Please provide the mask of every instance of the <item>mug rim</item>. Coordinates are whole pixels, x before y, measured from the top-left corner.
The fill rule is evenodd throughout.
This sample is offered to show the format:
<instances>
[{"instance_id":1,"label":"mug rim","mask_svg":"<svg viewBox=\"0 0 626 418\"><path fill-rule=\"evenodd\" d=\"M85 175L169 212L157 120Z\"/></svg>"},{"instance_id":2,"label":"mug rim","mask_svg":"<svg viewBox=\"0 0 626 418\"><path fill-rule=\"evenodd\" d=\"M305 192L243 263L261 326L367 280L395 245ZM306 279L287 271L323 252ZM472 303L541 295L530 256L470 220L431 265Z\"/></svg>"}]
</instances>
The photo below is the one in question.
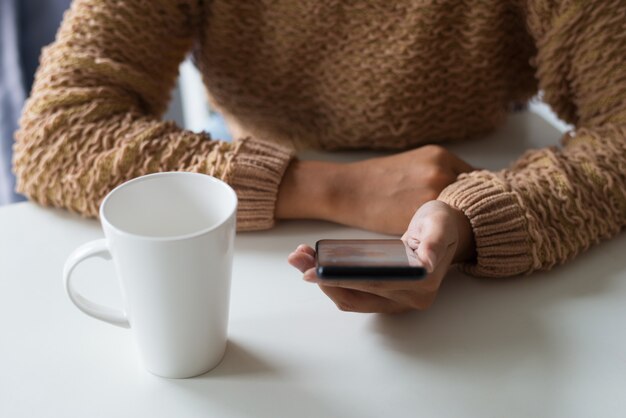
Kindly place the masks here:
<instances>
[{"instance_id":1,"label":"mug rim","mask_svg":"<svg viewBox=\"0 0 626 418\"><path fill-rule=\"evenodd\" d=\"M120 235L127 237L152 241L175 241L193 238L206 234L222 226L236 215L238 204L238 198L236 193L230 185L223 181L211 175L201 173L180 171L163 172L153 173L136 177L120 184L107 193L100 206L99 210L100 222L104 225L106 225ZM213 225L190 233L171 236L152 236L133 233L122 229L112 224L105 215L105 207L110 198L118 191L133 184L149 180L155 177L171 177L181 176L188 177L192 176L205 178L221 187L226 189L232 198L233 206L229 215L219 222L217 222Z\"/></svg>"}]
</instances>

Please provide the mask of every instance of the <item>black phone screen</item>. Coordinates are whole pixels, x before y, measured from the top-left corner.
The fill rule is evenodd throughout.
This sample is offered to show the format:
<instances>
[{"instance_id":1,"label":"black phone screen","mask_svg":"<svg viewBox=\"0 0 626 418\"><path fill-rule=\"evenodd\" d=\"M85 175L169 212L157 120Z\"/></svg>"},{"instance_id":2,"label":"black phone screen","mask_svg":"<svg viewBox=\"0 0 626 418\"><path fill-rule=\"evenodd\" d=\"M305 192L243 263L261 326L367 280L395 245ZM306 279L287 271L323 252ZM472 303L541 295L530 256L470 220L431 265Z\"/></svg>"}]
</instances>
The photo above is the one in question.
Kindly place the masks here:
<instances>
[{"instance_id":1,"label":"black phone screen","mask_svg":"<svg viewBox=\"0 0 626 418\"><path fill-rule=\"evenodd\" d=\"M390 240L321 240L316 243L317 259L317 271L319 277L342 277L346 276L357 277L380 277L384 276L395 277L422 277L425 272L414 252L399 239Z\"/></svg>"}]
</instances>

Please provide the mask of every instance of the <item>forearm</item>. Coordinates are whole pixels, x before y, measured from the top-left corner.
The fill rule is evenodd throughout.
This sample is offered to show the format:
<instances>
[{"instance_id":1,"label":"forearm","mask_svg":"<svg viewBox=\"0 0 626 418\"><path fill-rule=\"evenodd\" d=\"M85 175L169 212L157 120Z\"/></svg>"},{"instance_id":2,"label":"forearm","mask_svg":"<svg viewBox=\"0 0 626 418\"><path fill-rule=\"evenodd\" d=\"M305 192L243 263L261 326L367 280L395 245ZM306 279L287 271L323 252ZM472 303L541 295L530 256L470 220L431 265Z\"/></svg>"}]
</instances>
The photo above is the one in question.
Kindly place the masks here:
<instances>
[{"instance_id":1,"label":"forearm","mask_svg":"<svg viewBox=\"0 0 626 418\"><path fill-rule=\"evenodd\" d=\"M575 141L567 144L565 150L546 149L529 152L511 168L498 173L480 171L464 175L455 183L444 190L440 199L454 207L460 208L469 218L476 242L476 260L465 264L466 271L479 276L498 277L529 273L533 271L549 269L574 257L591 245L615 235L626 225L626 176L622 169L626 164L626 142L619 129L615 129L612 135L604 129L601 136L585 130L579 130Z\"/></svg>"},{"instance_id":2,"label":"forearm","mask_svg":"<svg viewBox=\"0 0 626 418\"><path fill-rule=\"evenodd\" d=\"M213 141L207 133L195 133L181 129L172 122L162 122L160 117L168 102L170 90L175 81L179 64L193 43L202 5L195 1L168 2L155 6L134 2L99 2L95 0L76 0L67 14L54 44L44 50L32 93L25 108L16 137L14 165L20 191L41 204L67 208L88 216L96 216L101 199L115 186L131 178L158 171L190 171L208 174L229 182L238 194L238 229L261 229L272 227L278 186L292 154L291 149L262 141L246 139L230 143Z\"/></svg>"},{"instance_id":3,"label":"forearm","mask_svg":"<svg viewBox=\"0 0 626 418\"><path fill-rule=\"evenodd\" d=\"M99 203L108 192L119 183L137 176L159 171L173 171L177 170L210 172L218 177L225 177L227 165L234 156L237 147L232 146L224 147L214 141L209 141L206 135L182 131L173 124L156 121L145 117L130 117L123 115L113 115L101 121L89 121L89 111L86 106L74 106L69 113L77 119L75 124L53 124L54 118L43 118L27 109L18 132L14 160L14 168L18 181L18 190L40 204L66 208L87 216L97 216ZM57 112L56 118L68 117L65 112Z\"/></svg>"},{"instance_id":4,"label":"forearm","mask_svg":"<svg viewBox=\"0 0 626 418\"><path fill-rule=\"evenodd\" d=\"M91 0L76 0L66 14L55 42L44 49L31 94L24 109L16 139L14 166L20 191L39 203L68 208L90 216L95 216L101 195L121 181L138 174L173 166L178 159L200 149L207 136L188 133L176 136L177 129L173 124L161 122L157 119L167 104L169 92L175 80L177 67L192 44L193 29L185 26L186 17L175 9L168 7L168 17L162 16L156 8L147 8L133 3L95 2ZM150 24L137 24L139 16Z\"/></svg>"},{"instance_id":5,"label":"forearm","mask_svg":"<svg viewBox=\"0 0 626 418\"><path fill-rule=\"evenodd\" d=\"M475 261L464 265L465 271L479 276L502 277L549 269L572 258L592 245L613 236L626 226L626 103L626 83L624 77L624 58L626 54L626 41L617 35L623 33L623 2L611 0L598 3L582 2L532 0L527 2L526 15L529 31L535 39L538 50L534 61L543 97L560 116L578 128L566 140L562 149L555 147L529 151L508 169L498 172L479 171L464 175L441 193L440 199L462 210L469 218L475 238L477 256Z\"/></svg>"},{"instance_id":6,"label":"forearm","mask_svg":"<svg viewBox=\"0 0 626 418\"><path fill-rule=\"evenodd\" d=\"M436 198L443 188L453 181L459 172L471 170L470 166L441 147L427 146L402 153L343 164L315 161L295 161L288 169L280 187L276 209L276 217L285 219L296 218L328 220L345 225L393 235L401 235L405 230L416 210L423 204Z\"/></svg>"}]
</instances>

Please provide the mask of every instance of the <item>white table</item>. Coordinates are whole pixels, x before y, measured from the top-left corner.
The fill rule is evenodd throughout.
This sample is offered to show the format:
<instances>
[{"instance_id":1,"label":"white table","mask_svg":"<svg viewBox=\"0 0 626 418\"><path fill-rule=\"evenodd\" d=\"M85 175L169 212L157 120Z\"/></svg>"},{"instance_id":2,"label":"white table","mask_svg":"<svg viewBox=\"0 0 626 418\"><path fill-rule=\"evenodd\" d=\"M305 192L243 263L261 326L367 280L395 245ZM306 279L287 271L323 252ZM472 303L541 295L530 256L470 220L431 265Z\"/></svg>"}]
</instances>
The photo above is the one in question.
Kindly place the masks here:
<instances>
[{"instance_id":1,"label":"white table","mask_svg":"<svg viewBox=\"0 0 626 418\"><path fill-rule=\"evenodd\" d=\"M169 380L153 376L142 368L129 331L102 323L80 313L65 296L61 284L61 268L66 257L79 243L103 236L98 223L58 210L48 210L28 203L0 208L0 417L153 417L508 417L625 417L626 405L626 234L592 249L574 261L549 273L505 280L474 279L452 272L445 281L433 309L395 317L342 313L313 285L301 281L300 275L285 262L286 256L299 242L314 243L318 238L370 237L374 234L319 222L289 222L267 232L241 234L237 237L229 333L229 348L221 366L204 376L185 380ZM473 164L488 168L503 167L525 148L556 142L560 133L535 114L513 115L505 126L487 139L451 146ZM76 270L83 293L105 304L121 304L112 264L93 259ZM363 155L343 154L335 158L357 158Z\"/></svg>"}]
</instances>

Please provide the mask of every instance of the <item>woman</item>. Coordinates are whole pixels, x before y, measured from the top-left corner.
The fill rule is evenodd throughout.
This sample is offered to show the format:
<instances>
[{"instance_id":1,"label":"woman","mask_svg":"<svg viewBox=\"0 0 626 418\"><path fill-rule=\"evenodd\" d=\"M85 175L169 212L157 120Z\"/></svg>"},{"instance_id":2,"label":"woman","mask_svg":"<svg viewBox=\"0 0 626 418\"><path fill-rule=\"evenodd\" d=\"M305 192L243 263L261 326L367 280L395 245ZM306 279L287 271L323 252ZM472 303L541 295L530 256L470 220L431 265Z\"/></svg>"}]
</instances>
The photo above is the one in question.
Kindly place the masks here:
<instances>
[{"instance_id":1,"label":"woman","mask_svg":"<svg viewBox=\"0 0 626 418\"><path fill-rule=\"evenodd\" d=\"M584 2L579 0L389 1L316 0L295 2L203 0L117 1L76 0L66 17L54 44L43 52L41 65L17 135L15 163L19 191L39 202L95 216L101 199L114 186L130 178L155 171L186 170L212 174L229 182L240 196L239 227L247 230L271 227L275 219L302 218L324 219L377 231L402 234L430 271L429 279L410 285L333 282L319 286L341 309L362 312L396 312L430 306L450 263L460 263L473 275L499 277L528 273L564 262L598 241L616 235L626 224L626 6L623 0ZM529 99L539 88L558 115L577 128L565 137L563 147L529 151L509 169L497 173L475 170L439 146L420 146L437 141L467 139L487 132L503 120L508 103ZM214 105L223 112L237 141L225 144L160 121L181 61L192 49ZM414 149L392 156L347 165L294 160L291 143L329 149ZM312 248L301 246L289 258L314 283Z\"/></svg>"}]
</instances>

